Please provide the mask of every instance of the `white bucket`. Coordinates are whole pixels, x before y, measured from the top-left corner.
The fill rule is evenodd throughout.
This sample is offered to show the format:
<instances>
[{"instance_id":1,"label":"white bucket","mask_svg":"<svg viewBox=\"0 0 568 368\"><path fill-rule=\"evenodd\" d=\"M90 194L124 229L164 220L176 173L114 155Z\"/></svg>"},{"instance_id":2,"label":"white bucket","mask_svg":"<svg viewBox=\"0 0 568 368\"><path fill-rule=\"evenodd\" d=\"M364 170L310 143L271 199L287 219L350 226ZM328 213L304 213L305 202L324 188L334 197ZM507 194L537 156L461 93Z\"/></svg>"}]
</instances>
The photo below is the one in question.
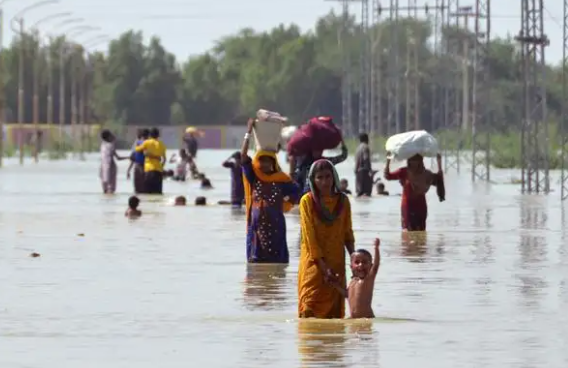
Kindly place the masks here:
<instances>
[{"instance_id":1,"label":"white bucket","mask_svg":"<svg viewBox=\"0 0 568 368\"><path fill-rule=\"evenodd\" d=\"M257 150L264 150L277 152L278 146L281 142L281 131L284 126L283 122L269 121L257 121L253 129L253 133L255 141L255 146Z\"/></svg>"}]
</instances>

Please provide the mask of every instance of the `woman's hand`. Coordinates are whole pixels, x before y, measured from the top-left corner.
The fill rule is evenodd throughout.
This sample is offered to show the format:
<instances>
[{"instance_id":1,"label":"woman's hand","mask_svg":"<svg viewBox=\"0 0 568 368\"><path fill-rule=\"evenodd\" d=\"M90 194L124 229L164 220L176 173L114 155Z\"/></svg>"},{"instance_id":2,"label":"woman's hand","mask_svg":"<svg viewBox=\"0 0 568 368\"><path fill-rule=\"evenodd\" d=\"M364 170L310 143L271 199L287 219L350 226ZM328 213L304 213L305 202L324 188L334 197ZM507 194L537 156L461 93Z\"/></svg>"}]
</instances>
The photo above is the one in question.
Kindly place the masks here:
<instances>
[{"instance_id":1,"label":"woman's hand","mask_svg":"<svg viewBox=\"0 0 568 368\"><path fill-rule=\"evenodd\" d=\"M442 159L441 154L438 153L436 156L436 159L438 168L438 172L441 173L442 171Z\"/></svg>"},{"instance_id":2,"label":"woman's hand","mask_svg":"<svg viewBox=\"0 0 568 368\"><path fill-rule=\"evenodd\" d=\"M254 119L250 118L249 118L247 122L247 127L249 135L251 132L252 134L252 132L254 125Z\"/></svg>"},{"instance_id":3,"label":"woman's hand","mask_svg":"<svg viewBox=\"0 0 568 368\"><path fill-rule=\"evenodd\" d=\"M324 260L320 258L318 261L318 265L321 272L322 272L323 276L325 282L331 284L335 284L339 282L339 275L335 273L332 269L328 267Z\"/></svg>"}]
</instances>

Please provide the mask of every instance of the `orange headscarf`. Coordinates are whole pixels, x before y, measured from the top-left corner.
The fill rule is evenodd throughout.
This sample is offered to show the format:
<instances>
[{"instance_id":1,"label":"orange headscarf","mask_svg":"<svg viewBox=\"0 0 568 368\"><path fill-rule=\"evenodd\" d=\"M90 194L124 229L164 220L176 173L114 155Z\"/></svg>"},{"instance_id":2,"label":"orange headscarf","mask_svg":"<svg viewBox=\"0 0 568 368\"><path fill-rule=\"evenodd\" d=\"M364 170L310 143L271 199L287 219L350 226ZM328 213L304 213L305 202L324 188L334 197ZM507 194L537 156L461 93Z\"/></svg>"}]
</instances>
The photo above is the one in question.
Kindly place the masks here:
<instances>
[{"instance_id":1,"label":"orange headscarf","mask_svg":"<svg viewBox=\"0 0 568 368\"><path fill-rule=\"evenodd\" d=\"M252 159L252 165L254 173L257 179L264 182L288 183L293 181L290 176L281 170L275 152L259 150ZM243 173L243 179L245 195L245 203L247 222L249 218L252 206L252 195L253 189ZM275 163L275 172L271 174L267 174L261 171L260 166L260 157L269 157L273 159ZM293 206L293 202L289 201L284 201L283 206L283 212L287 212L291 210Z\"/></svg>"}]
</instances>

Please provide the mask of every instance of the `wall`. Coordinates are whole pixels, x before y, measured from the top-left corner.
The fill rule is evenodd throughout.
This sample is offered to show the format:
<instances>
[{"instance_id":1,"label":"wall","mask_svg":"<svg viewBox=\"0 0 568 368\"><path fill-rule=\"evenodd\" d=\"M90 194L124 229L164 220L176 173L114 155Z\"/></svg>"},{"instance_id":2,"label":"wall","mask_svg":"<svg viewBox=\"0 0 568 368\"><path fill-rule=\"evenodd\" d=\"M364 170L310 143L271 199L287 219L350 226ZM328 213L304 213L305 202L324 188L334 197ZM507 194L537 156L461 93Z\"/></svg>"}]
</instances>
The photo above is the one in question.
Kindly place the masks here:
<instances>
[{"instance_id":1,"label":"wall","mask_svg":"<svg viewBox=\"0 0 568 368\"><path fill-rule=\"evenodd\" d=\"M200 148L211 149L228 149L239 148L242 142L246 130L246 126L197 126L195 127L205 133L204 137L200 138L199 143ZM19 136L22 133L25 144L29 144L32 140L34 131L34 126L30 124L25 124L21 127L17 124L4 124L4 141L8 145L17 145ZM162 139L167 146L171 148L177 148L181 147L181 142L186 126L161 126L160 131ZM45 147L54 140L59 140L60 125L39 124L38 129L40 132L40 145ZM134 140L139 128L146 128L142 126L126 126L122 132L115 132L119 139L129 142ZM84 134L90 134L94 137L98 136L101 128L99 125L84 126ZM70 139L72 130L70 125L64 125L62 133L66 139ZM80 126L76 126L76 133L79 138Z\"/></svg>"}]
</instances>

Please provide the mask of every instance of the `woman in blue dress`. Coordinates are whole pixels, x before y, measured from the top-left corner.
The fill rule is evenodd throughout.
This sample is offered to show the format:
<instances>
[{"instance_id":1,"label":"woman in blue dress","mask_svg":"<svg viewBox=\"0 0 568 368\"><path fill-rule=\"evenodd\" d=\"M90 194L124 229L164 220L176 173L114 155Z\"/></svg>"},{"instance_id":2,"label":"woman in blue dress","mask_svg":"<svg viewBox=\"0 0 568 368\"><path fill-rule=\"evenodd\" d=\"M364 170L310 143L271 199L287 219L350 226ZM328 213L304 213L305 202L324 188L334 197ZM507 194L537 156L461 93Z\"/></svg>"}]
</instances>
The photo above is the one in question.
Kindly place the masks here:
<instances>
[{"instance_id":1,"label":"woman in blue dress","mask_svg":"<svg viewBox=\"0 0 568 368\"><path fill-rule=\"evenodd\" d=\"M290 176L283 172L280 167L275 152L258 150L252 160L248 155L249 141L254 122L251 118L248 123L248 131L245 136L241 153L243 176L243 182L245 189L245 196L247 231L247 262L252 263L289 263L289 255L286 238L286 225L284 213L291 209L301 191L298 185L294 183Z\"/></svg>"}]
</instances>

